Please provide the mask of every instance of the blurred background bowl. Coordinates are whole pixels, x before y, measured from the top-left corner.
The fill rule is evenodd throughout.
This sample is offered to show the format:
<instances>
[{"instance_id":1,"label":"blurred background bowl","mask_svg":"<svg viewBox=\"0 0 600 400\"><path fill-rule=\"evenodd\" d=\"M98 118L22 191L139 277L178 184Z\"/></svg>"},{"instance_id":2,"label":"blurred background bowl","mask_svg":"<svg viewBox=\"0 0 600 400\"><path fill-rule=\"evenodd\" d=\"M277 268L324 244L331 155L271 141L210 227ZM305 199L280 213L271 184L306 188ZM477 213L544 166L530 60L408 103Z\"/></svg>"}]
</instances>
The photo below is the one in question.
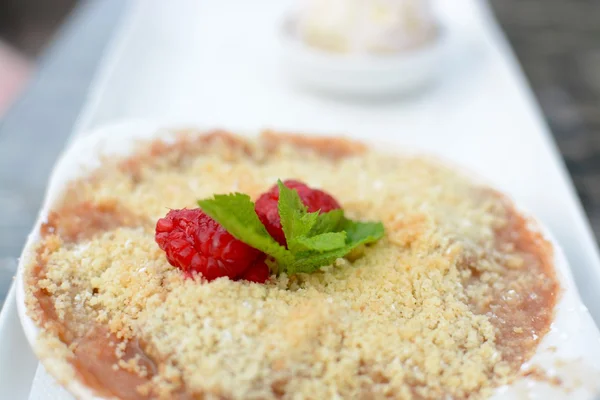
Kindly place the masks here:
<instances>
[{"instance_id":1,"label":"blurred background bowl","mask_svg":"<svg viewBox=\"0 0 600 400\"><path fill-rule=\"evenodd\" d=\"M281 51L283 66L289 77L296 83L306 87L333 94L348 96L382 96L413 92L433 82L440 74L449 43L448 32L441 28L433 38L420 46L393 54L351 54L328 52L306 44L295 34L295 20L290 18L284 23L281 34Z\"/></svg>"}]
</instances>

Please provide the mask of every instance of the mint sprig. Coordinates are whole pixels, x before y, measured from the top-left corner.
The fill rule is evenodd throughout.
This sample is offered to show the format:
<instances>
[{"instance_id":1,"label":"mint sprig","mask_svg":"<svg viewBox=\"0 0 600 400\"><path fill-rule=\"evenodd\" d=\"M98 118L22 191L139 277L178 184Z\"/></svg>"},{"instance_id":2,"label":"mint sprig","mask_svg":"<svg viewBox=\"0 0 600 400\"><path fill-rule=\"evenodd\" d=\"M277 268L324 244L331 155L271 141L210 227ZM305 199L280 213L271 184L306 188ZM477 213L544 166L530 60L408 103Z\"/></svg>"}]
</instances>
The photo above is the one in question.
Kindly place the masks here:
<instances>
[{"instance_id":1,"label":"mint sprig","mask_svg":"<svg viewBox=\"0 0 600 400\"><path fill-rule=\"evenodd\" d=\"M289 274L314 272L323 266L329 265L339 258L343 257L359 246L377 241L384 235L384 226L379 222L365 222L355 221L345 218L343 210L339 209L324 213L315 212L309 213L300 198L296 190L287 187L278 180L279 192L278 209L288 248L283 247L271 237L255 212L254 204L248 195L240 193L225 195L215 195L213 198L197 201L203 211L218 222L236 238L272 257L277 263L277 272L285 272Z\"/></svg>"},{"instance_id":2,"label":"mint sprig","mask_svg":"<svg viewBox=\"0 0 600 400\"><path fill-rule=\"evenodd\" d=\"M211 199L207 199L198 201L199 206L205 213L218 222L232 235L250 246L255 248L275 258L277 262L285 265L294 261L291 253L272 238L256 214L253 203L248 195L239 193L224 195L216 195Z\"/></svg>"}]
</instances>

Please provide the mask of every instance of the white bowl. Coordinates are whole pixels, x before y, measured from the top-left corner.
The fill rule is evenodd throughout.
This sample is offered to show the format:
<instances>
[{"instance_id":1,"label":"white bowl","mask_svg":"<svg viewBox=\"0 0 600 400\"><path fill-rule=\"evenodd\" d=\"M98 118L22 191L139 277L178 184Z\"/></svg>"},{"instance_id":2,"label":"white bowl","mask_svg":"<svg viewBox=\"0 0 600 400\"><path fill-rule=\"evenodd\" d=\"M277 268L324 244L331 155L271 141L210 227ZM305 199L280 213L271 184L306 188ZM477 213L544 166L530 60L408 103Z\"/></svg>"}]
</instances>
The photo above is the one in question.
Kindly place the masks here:
<instances>
[{"instance_id":1,"label":"white bowl","mask_svg":"<svg viewBox=\"0 0 600 400\"><path fill-rule=\"evenodd\" d=\"M593 321L580 299L564 253L547 230L530 217L529 223L551 242L554 248L554 264L562 290L555 312L555 317L551 329L544 337L531 360L521 370L533 367L547 376L559 378L562 383L557 386L531 376L518 378L509 386L498 388L493 396L493 400L520 398L563 399L568 396L570 400L591 399L600 389L600 334ZM34 351L51 374L55 373L55 368L61 361L39 347L37 340L40 331L26 312L23 274L25 266L35 255L34 247L39 238L40 225L46 220L49 211L57 201L69 181L85 175L99 164L101 155L130 155L137 140L157 139L170 140L173 131L161 128L162 124L149 121L125 121L101 128L77 140L64 152L53 171L44 203L32 232L29 236L21 257L17 277L17 303L19 316L27 338ZM63 381L64 386L79 399L88 400L98 399L88 387L78 380ZM398 146L392 143L373 143L374 148L389 152Z\"/></svg>"},{"instance_id":2,"label":"white bowl","mask_svg":"<svg viewBox=\"0 0 600 400\"><path fill-rule=\"evenodd\" d=\"M432 39L415 48L394 54L338 54L318 49L303 42L295 33L295 24L293 19L287 19L281 30L281 51L283 66L287 74L295 81L304 86L337 95L362 96L384 96L412 92L429 84L440 74L448 43L448 32L441 28Z\"/></svg>"}]
</instances>

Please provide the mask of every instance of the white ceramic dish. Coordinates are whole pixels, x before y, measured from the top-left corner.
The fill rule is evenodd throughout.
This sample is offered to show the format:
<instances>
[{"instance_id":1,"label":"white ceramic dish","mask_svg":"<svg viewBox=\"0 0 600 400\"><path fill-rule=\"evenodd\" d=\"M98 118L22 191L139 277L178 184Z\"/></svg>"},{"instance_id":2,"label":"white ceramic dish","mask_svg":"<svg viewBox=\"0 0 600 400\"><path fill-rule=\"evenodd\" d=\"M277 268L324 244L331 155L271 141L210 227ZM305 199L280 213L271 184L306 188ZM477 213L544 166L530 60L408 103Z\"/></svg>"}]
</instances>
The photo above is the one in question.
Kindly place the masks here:
<instances>
[{"instance_id":1,"label":"white ceramic dish","mask_svg":"<svg viewBox=\"0 0 600 400\"><path fill-rule=\"evenodd\" d=\"M600 389L600 335L589 314L581 302L565 257L562 251L546 230L542 230L543 234L553 243L555 250L555 267L563 290L556 311L555 319L550 332L545 336L533 358L524 366L525 370L535 368L549 378L555 377L561 380L561 385L550 384L550 380L528 378L519 378L509 386L498 388L493 398L498 399L527 398L560 399L568 397L572 399L591 399ZM65 152L57 164L51 178L45 201L34 229L28 239L20 261L17 279L17 303L19 316L27 338L35 352L40 354L35 342L39 331L31 319L27 316L24 301L23 272L24 265L31 260L33 246L39 238L39 229L53 204L57 201L67 182L80 176L99 165L99 155L125 155L130 153L136 141L142 139L162 138L167 141L172 131L160 129L160 125L149 121L127 121L96 130L73 143ZM80 399L97 399L88 388L78 381L74 380L66 384L67 389ZM54 359L46 357L42 361L47 370L52 374ZM387 144L386 149L395 148Z\"/></svg>"},{"instance_id":2,"label":"white ceramic dish","mask_svg":"<svg viewBox=\"0 0 600 400\"><path fill-rule=\"evenodd\" d=\"M449 42L449 34L443 29L439 29L435 37L421 45L397 54L375 55L337 54L328 52L309 46L296 36L293 17L284 22L280 33L281 51L283 66L290 77L302 85L325 92L338 95L363 96L384 96L412 92L425 86L431 82L439 75Z\"/></svg>"}]
</instances>

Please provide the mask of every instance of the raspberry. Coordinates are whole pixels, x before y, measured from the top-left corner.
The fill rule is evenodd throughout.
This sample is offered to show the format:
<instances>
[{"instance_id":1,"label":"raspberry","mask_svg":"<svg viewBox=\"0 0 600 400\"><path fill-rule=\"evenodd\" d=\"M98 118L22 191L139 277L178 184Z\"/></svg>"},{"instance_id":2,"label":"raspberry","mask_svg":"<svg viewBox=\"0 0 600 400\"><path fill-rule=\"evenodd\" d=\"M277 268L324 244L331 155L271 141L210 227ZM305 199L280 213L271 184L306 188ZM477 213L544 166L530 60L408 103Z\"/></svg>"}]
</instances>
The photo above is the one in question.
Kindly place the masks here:
<instances>
[{"instance_id":1,"label":"raspberry","mask_svg":"<svg viewBox=\"0 0 600 400\"><path fill-rule=\"evenodd\" d=\"M188 275L194 272L200 273L209 281L226 276L233 280L239 277L262 255L260 251L251 247L229 234L222 226L199 209L170 210L167 215L157 221L155 239L160 248L165 251L170 264L182 270Z\"/></svg>"},{"instance_id":2,"label":"raspberry","mask_svg":"<svg viewBox=\"0 0 600 400\"><path fill-rule=\"evenodd\" d=\"M255 204L255 211L271 236L282 245L286 246L286 239L281 224L280 217L278 211L279 189L277 184L259 197ZM302 202L307 207L309 212L314 212L319 211L322 213L341 208L340 204L329 194L319 189L313 189L301 182L294 180L287 180L283 182L286 187L297 191Z\"/></svg>"},{"instance_id":3,"label":"raspberry","mask_svg":"<svg viewBox=\"0 0 600 400\"><path fill-rule=\"evenodd\" d=\"M269 278L270 272L268 267L264 261L259 259L256 263L251 266L242 274L240 278L252 282L259 283L263 283Z\"/></svg>"}]
</instances>

